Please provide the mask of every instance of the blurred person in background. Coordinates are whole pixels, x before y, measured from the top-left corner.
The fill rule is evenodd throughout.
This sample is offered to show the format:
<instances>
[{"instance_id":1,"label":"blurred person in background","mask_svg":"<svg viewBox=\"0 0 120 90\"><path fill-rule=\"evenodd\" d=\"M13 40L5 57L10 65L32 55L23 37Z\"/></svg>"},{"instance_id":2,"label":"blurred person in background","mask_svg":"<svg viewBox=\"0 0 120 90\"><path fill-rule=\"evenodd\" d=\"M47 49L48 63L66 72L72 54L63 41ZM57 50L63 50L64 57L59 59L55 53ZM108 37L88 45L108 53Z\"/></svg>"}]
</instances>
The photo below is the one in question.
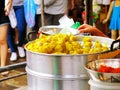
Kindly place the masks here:
<instances>
[{"instance_id":1,"label":"blurred person in background","mask_svg":"<svg viewBox=\"0 0 120 90\"><path fill-rule=\"evenodd\" d=\"M26 24L24 12L23 0L13 0L13 8L16 16L17 22L18 36L18 42L16 45L15 40L15 30L10 26L9 25L8 36L8 43L11 53L10 60L12 61L16 61L18 56L17 55L17 51L18 49L18 53L19 57L25 57L25 52L23 47L24 41L26 37Z\"/></svg>"},{"instance_id":2,"label":"blurred person in background","mask_svg":"<svg viewBox=\"0 0 120 90\"><path fill-rule=\"evenodd\" d=\"M68 1L69 0L44 0L44 11L45 25L59 25L59 19L65 15L67 9Z\"/></svg>"},{"instance_id":3,"label":"blurred person in background","mask_svg":"<svg viewBox=\"0 0 120 90\"><path fill-rule=\"evenodd\" d=\"M68 0L68 17L73 18L74 22L77 22L75 21L83 23L82 18L82 13L85 9L84 10L85 6L83 1L85 0Z\"/></svg>"},{"instance_id":4,"label":"blurred person in background","mask_svg":"<svg viewBox=\"0 0 120 90\"><path fill-rule=\"evenodd\" d=\"M8 16L12 5L12 0L9 0L7 5L5 5L5 0L0 0L0 56L1 64L0 62L1 67L5 66L6 64L8 51L7 38L7 34L8 30L9 20ZM4 72L1 74L5 74L8 72Z\"/></svg>"},{"instance_id":5,"label":"blurred person in background","mask_svg":"<svg viewBox=\"0 0 120 90\"><path fill-rule=\"evenodd\" d=\"M35 24L33 28L31 29L34 31L38 31L41 26L41 9L40 0L34 0L34 1L37 6L35 18Z\"/></svg>"},{"instance_id":6,"label":"blurred person in background","mask_svg":"<svg viewBox=\"0 0 120 90\"><path fill-rule=\"evenodd\" d=\"M18 41L18 34L17 23L16 16L12 5L10 12L8 16L10 21L10 25L13 29L14 27L15 33L15 43L19 42ZM7 6L8 0L6 0L5 4L6 3Z\"/></svg>"},{"instance_id":7,"label":"blurred person in background","mask_svg":"<svg viewBox=\"0 0 120 90\"><path fill-rule=\"evenodd\" d=\"M41 4L40 0L34 0L34 4L35 3L37 7L36 7L35 20L35 25L30 29L33 31L28 32L27 36L29 37L27 38L28 40L29 41L35 40L37 38L39 29L42 25L41 20Z\"/></svg>"}]
</instances>

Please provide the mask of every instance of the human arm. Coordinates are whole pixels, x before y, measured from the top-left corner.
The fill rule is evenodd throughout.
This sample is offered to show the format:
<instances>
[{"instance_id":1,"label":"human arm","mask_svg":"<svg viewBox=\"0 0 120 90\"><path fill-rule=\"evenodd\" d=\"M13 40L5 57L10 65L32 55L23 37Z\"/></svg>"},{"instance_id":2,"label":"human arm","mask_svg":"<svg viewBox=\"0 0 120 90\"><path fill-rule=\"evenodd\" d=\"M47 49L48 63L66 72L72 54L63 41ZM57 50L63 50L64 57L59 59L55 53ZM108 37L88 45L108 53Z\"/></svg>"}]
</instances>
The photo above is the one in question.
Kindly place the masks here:
<instances>
[{"instance_id":1,"label":"human arm","mask_svg":"<svg viewBox=\"0 0 120 90\"><path fill-rule=\"evenodd\" d=\"M81 33L89 33L96 36L100 36L107 37L105 34L95 27L91 26L87 24L85 24L81 25L78 29L80 32Z\"/></svg>"},{"instance_id":2,"label":"human arm","mask_svg":"<svg viewBox=\"0 0 120 90\"><path fill-rule=\"evenodd\" d=\"M102 23L104 24L110 19L113 8L114 4L114 1L112 1L109 8L106 19L104 19Z\"/></svg>"},{"instance_id":3,"label":"human arm","mask_svg":"<svg viewBox=\"0 0 120 90\"><path fill-rule=\"evenodd\" d=\"M74 0L68 0L68 9L70 10L74 9Z\"/></svg>"},{"instance_id":4,"label":"human arm","mask_svg":"<svg viewBox=\"0 0 120 90\"><path fill-rule=\"evenodd\" d=\"M12 5L12 1L14 0L9 0L7 4L7 6L6 4L4 11L5 9L5 15L8 16Z\"/></svg>"},{"instance_id":5,"label":"human arm","mask_svg":"<svg viewBox=\"0 0 120 90\"><path fill-rule=\"evenodd\" d=\"M120 35L117 39L117 40L120 39Z\"/></svg>"}]
</instances>

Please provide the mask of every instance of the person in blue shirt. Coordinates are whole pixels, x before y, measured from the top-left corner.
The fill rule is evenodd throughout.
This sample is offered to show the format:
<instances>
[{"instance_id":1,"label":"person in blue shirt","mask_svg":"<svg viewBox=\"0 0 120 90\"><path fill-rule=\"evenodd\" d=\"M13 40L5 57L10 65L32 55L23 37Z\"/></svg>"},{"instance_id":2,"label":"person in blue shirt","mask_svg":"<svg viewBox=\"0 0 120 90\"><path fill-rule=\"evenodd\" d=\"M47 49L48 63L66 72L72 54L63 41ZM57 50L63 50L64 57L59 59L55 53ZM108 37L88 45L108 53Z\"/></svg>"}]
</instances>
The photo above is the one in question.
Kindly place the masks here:
<instances>
[{"instance_id":1,"label":"person in blue shirt","mask_svg":"<svg viewBox=\"0 0 120 90\"><path fill-rule=\"evenodd\" d=\"M120 0L113 0L110 5L110 6L107 16L105 20L103 20L103 23L106 23L110 18L110 23L109 28L111 31L111 38L113 39L117 39L119 34L120 37Z\"/></svg>"}]
</instances>

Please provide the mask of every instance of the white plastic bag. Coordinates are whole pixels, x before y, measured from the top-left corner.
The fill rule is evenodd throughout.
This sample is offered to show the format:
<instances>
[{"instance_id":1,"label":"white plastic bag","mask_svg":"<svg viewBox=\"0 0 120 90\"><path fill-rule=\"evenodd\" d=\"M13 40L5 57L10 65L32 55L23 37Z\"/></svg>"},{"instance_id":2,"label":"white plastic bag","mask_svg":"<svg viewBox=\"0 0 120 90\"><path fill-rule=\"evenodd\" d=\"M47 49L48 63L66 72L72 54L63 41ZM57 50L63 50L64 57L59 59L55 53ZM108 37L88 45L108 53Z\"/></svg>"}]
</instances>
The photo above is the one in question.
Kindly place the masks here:
<instances>
[{"instance_id":1,"label":"white plastic bag","mask_svg":"<svg viewBox=\"0 0 120 90\"><path fill-rule=\"evenodd\" d=\"M18 27L17 26L17 22L14 10L13 9L12 7L11 10L8 17L9 17L10 21L10 24L12 28Z\"/></svg>"},{"instance_id":2,"label":"white plastic bag","mask_svg":"<svg viewBox=\"0 0 120 90\"><path fill-rule=\"evenodd\" d=\"M11 27L14 28L17 26L17 22L14 10L13 11L13 7L12 6L10 12L8 16L10 20ZM9 0L5 0L5 5L6 7L9 2Z\"/></svg>"},{"instance_id":3,"label":"white plastic bag","mask_svg":"<svg viewBox=\"0 0 120 90\"><path fill-rule=\"evenodd\" d=\"M69 27L73 25L74 23L73 19L71 17L71 19L67 17L69 16L65 15L59 19L60 26L65 27Z\"/></svg>"}]
</instances>

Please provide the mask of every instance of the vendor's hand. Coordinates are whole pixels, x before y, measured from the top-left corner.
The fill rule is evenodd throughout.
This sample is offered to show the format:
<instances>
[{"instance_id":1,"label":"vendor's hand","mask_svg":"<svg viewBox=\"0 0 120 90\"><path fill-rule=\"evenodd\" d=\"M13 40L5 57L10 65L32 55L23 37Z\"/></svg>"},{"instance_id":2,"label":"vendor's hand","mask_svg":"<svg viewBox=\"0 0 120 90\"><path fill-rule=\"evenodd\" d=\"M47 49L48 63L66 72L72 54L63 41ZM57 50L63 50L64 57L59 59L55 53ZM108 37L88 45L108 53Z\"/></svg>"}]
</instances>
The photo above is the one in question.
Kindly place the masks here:
<instances>
[{"instance_id":1,"label":"vendor's hand","mask_svg":"<svg viewBox=\"0 0 120 90\"><path fill-rule=\"evenodd\" d=\"M105 34L95 27L91 26L87 24L85 24L81 25L78 29L80 32L81 33L90 33L91 35L100 36L107 37Z\"/></svg>"},{"instance_id":2,"label":"vendor's hand","mask_svg":"<svg viewBox=\"0 0 120 90\"><path fill-rule=\"evenodd\" d=\"M95 30L94 29L96 28L87 24L84 24L82 25L77 29L81 32L79 33L86 33L95 34Z\"/></svg>"}]
</instances>

